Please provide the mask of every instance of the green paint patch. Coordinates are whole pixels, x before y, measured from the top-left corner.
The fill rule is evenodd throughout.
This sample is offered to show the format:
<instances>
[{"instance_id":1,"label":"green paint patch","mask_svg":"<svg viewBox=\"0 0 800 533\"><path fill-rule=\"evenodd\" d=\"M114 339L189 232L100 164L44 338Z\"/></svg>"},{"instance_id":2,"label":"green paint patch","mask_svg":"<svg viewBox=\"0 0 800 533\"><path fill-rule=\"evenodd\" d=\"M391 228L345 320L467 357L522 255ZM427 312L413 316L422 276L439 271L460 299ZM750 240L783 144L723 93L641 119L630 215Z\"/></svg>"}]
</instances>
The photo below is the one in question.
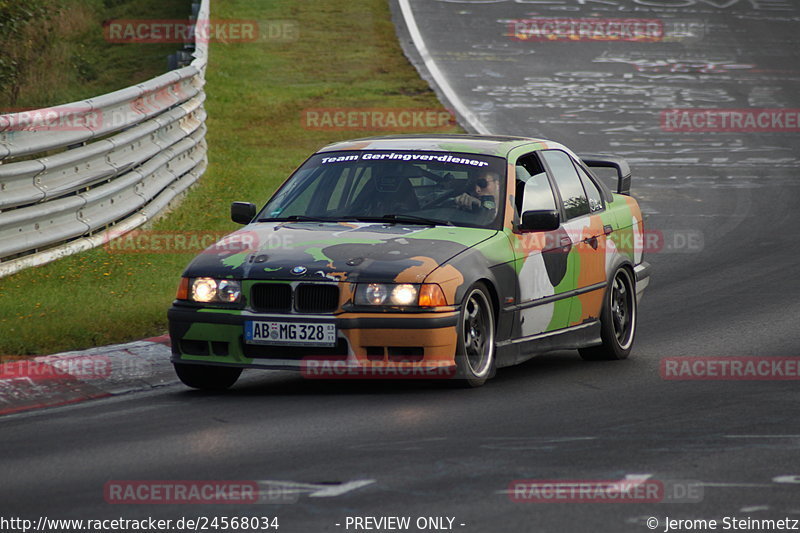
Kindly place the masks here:
<instances>
[{"instance_id":1,"label":"green paint patch","mask_svg":"<svg viewBox=\"0 0 800 533\"><path fill-rule=\"evenodd\" d=\"M237 315L237 316L241 314L241 310L237 309L222 309L206 308L198 309L198 312L203 313L216 314ZM224 327L229 327L228 325Z\"/></svg>"},{"instance_id":2,"label":"green paint patch","mask_svg":"<svg viewBox=\"0 0 800 533\"><path fill-rule=\"evenodd\" d=\"M553 317L548 327L547 332L568 326L576 315L574 307L577 307L577 317L579 318L581 314L581 305L577 298L567 298L554 302L554 308ZM573 249L567 256L567 267L565 276L559 284L554 287L554 294L560 294L576 289L577 277L580 266L580 255L577 250Z\"/></svg>"},{"instance_id":3,"label":"green paint patch","mask_svg":"<svg viewBox=\"0 0 800 533\"><path fill-rule=\"evenodd\" d=\"M516 269L520 269L525 261L515 261L515 256L505 232L495 231L493 235L487 235L488 239L478 244L475 248L483 254L491 264L500 264L513 263Z\"/></svg>"},{"instance_id":4,"label":"green paint patch","mask_svg":"<svg viewBox=\"0 0 800 533\"><path fill-rule=\"evenodd\" d=\"M244 264L247 258L248 254L247 252L243 252L234 254L222 260L222 264L231 268L237 268Z\"/></svg>"},{"instance_id":5,"label":"green paint patch","mask_svg":"<svg viewBox=\"0 0 800 533\"><path fill-rule=\"evenodd\" d=\"M306 249L305 248L305 252L312 257L313 261L331 261L331 259L326 256L323 250L323 248L319 247L310 247Z\"/></svg>"}]
</instances>

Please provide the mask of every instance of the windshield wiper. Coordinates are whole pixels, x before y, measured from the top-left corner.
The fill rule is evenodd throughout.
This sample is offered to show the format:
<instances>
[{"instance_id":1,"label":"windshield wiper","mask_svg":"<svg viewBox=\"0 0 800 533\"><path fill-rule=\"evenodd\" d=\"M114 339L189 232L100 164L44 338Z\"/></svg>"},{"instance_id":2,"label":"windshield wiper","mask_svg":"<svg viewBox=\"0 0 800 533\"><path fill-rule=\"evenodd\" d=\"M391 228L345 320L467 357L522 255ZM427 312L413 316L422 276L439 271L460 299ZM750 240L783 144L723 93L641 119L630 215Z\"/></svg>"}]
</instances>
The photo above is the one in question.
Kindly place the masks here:
<instances>
[{"instance_id":1,"label":"windshield wiper","mask_svg":"<svg viewBox=\"0 0 800 533\"><path fill-rule=\"evenodd\" d=\"M369 222L385 222L420 224L435 226L440 225L453 226L452 222L444 220L430 218L404 214L386 214L382 216L374 216L354 217L355 220Z\"/></svg>"},{"instance_id":2,"label":"windshield wiper","mask_svg":"<svg viewBox=\"0 0 800 533\"><path fill-rule=\"evenodd\" d=\"M302 215L291 215L286 217L273 217L261 218L256 221L261 222L269 222L292 221L309 221L334 222L338 219L327 217L321 217Z\"/></svg>"},{"instance_id":3,"label":"windshield wiper","mask_svg":"<svg viewBox=\"0 0 800 533\"><path fill-rule=\"evenodd\" d=\"M381 216L366 216L344 217L322 217L303 215L292 215L285 217L273 217L261 218L256 221L261 222L337 222L350 221L373 222L381 222L404 223L419 224L435 226L440 225L453 226L453 223L449 221L411 215L401 214L388 214Z\"/></svg>"}]
</instances>

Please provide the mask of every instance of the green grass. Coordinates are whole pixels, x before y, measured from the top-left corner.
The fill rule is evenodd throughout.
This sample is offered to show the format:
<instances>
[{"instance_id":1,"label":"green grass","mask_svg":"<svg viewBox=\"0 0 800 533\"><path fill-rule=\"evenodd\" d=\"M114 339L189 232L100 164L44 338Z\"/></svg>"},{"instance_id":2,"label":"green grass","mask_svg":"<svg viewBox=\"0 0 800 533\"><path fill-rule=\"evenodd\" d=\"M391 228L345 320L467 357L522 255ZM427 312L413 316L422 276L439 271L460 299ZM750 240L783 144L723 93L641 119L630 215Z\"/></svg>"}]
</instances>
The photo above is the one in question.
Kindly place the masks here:
<instances>
[{"instance_id":1,"label":"green grass","mask_svg":"<svg viewBox=\"0 0 800 533\"><path fill-rule=\"evenodd\" d=\"M335 0L319 2L229 0L213 3L212 19L294 20L299 26L299 39L292 42L275 42L212 44L207 72L209 168L177 210L157 221L152 229L163 233L190 231L231 231L238 227L228 217L230 201L249 200L262 205L279 183L311 153L328 142L383 132L367 131L310 131L301 126L301 111L310 108L441 108L434 95L403 56L396 39L386 0ZM180 274L195 253L174 254L112 253L101 248L0 279L0 354L40 354L138 339L166 333L166 311L174 296Z\"/></svg>"},{"instance_id":2,"label":"green grass","mask_svg":"<svg viewBox=\"0 0 800 533\"><path fill-rule=\"evenodd\" d=\"M103 22L116 19L187 20L191 10L191 0L0 0L0 111L44 107L81 100L126 87L149 79L167 71L167 55L184 47L179 43L150 44L108 43L103 32Z\"/></svg>"}]
</instances>

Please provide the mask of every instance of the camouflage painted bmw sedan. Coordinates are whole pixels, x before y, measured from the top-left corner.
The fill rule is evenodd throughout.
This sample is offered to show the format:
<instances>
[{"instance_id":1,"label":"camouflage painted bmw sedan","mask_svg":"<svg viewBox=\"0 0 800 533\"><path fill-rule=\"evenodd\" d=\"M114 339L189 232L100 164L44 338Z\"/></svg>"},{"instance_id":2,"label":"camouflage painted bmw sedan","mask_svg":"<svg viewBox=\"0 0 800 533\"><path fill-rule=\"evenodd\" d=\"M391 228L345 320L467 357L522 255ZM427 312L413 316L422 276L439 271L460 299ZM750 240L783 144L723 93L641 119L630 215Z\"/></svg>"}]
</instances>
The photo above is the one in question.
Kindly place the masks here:
<instances>
[{"instance_id":1,"label":"camouflage painted bmw sedan","mask_svg":"<svg viewBox=\"0 0 800 533\"><path fill-rule=\"evenodd\" d=\"M545 351L577 349L584 359L624 359L630 354L636 333L638 300L649 281L649 266L642 258L643 220L637 201L630 196L630 169L624 160L610 155L578 156L557 142L531 138L466 135L409 135L360 139L327 145L304 162L259 210L253 203L235 202L230 209L233 221L245 225L196 257L185 270L169 315L173 367L186 386L204 389L224 389L235 383L244 368L295 369L310 378L449 377L469 386L480 386L500 367L513 365ZM615 174L615 192L591 170L604 167Z\"/></svg>"}]
</instances>

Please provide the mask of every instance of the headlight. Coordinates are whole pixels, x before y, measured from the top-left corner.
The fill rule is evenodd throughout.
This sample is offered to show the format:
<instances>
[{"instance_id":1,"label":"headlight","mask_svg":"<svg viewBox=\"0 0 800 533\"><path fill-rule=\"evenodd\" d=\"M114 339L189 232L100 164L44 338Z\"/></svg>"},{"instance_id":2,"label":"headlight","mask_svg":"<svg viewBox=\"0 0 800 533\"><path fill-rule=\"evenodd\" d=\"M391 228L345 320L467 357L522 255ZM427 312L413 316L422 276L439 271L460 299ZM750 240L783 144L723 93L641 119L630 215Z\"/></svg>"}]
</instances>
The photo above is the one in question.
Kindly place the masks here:
<instances>
[{"instance_id":1,"label":"headlight","mask_svg":"<svg viewBox=\"0 0 800 533\"><path fill-rule=\"evenodd\" d=\"M189 299L196 302L207 303L238 303L241 298L241 285L239 281L231 280L219 280L207 277L191 279Z\"/></svg>"},{"instance_id":2,"label":"headlight","mask_svg":"<svg viewBox=\"0 0 800 533\"><path fill-rule=\"evenodd\" d=\"M384 306L396 306L400 307L417 306L430 307L447 305L441 288L436 284L392 284L370 283L361 283L357 285L354 301L355 305Z\"/></svg>"},{"instance_id":3,"label":"headlight","mask_svg":"<svg viewBox=\"0 0 800 533\"><path fill-rule=\"evenodd\" d=\"M239 301L241 296L241 287L239 281L227 280L223 280L218 283L217 294L219 300L228 303L235 303Z\"/></svg>"},{"instance_id":4,"label":"headlight","mask_svg":"<svg viewBox=\"0 0 800 533\"><path fill-rule=\"evenodd\" d=\"M364 304L379 305L383 304L386 300L388 293L386 285L380 284L369 284L364 287L363 295Z\"/></svg>"},{"instance_id":5,"label":"headlight","mask_svg":"<svg viewBox=\"0 0 800 533\"><path fill-rule=\"evenodd\" d=\"M217 291L217 282L212 278L198 278L193 281L191 288L191 299L200 302L210 302L216 297Z\"/></svg>"},{"instance_id":6,"label":"headlight","mask_svg":"<svg viewBox=\"0 0 800 533\"><path fill-rule=\"evenodd\" d=\"M405 306L415 304L417 303L418 289L414 285L408 284L401 284L394 287L391 294L391 301L396 305Z\"/></svg>"}]
</instances>

